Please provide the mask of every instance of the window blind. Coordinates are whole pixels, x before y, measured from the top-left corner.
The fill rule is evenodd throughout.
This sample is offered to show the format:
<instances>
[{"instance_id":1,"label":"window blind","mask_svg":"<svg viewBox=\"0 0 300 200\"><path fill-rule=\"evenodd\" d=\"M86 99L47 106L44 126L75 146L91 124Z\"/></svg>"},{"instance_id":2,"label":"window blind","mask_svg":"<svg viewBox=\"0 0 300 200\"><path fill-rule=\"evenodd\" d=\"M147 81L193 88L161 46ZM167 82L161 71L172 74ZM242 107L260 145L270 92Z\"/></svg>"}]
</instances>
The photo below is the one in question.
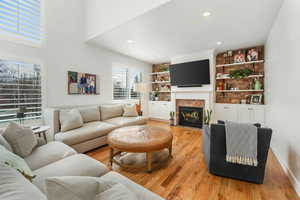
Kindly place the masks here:
<instances>
[{"instance_id":1,"label":"window blind","mask_svg":"<svg viewBox=\"0 0 300 200\"><path fill-rule=\"evenodd\" d=\"M21 36L27 39L35 41L41 41L41 0L0 0L0 30Z\"/></svg>"},{"instance_id":2,"label":"window blind","mask_svg":"<svg viewBox=\"0 0 300 200\"><path fill-rule=\"evenodd\" d=\"M137 72L131 72L126 68L120 68L114 67L116 68L113 68L112 76L113 84L113 99L115 100L119 100L138 99L140 96L140 94L134 91L134 84L140 82L141 80L141 73Z\"/></svg>"},{"instance_id":3,"label":"window blind","mask_svg":"<svg viewBox=\"0 0 300 200\"><path fill-rule=\"evenodd\" d=\"M18 121L17 112L21 107L26 109L25 115L23 120L29 120L40 119L42 113L41 84L40 66L35 64L4 60L0 60L0 123L4 123L12 121Z\"/></svg>"}]
</instances>

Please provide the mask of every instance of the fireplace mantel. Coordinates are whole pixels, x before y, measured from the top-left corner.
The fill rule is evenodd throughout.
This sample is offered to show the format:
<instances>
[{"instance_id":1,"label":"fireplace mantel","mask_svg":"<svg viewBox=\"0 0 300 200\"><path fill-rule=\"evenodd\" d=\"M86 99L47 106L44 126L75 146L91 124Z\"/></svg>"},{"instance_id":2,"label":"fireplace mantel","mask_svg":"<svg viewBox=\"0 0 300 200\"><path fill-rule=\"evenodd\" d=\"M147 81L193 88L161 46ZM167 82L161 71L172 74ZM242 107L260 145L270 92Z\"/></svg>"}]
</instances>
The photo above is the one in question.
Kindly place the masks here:
<instances>
[{"instance_id":1,"label":"fireplace mantel","mask_svg":"<svg viewBox=\"0 0 300 200\"><path fill-rule=\"evenodd\" d=\"M175 88L177 89L172 89L171 96L171 110L175 112L176 114L176 101L177 99L188 100L202 100L205 102L204 105L204 109L210 109L212 108L213 98L213 91L209 89L210 90L199 90L199 88Z\"/></svg>"}]
</instances>

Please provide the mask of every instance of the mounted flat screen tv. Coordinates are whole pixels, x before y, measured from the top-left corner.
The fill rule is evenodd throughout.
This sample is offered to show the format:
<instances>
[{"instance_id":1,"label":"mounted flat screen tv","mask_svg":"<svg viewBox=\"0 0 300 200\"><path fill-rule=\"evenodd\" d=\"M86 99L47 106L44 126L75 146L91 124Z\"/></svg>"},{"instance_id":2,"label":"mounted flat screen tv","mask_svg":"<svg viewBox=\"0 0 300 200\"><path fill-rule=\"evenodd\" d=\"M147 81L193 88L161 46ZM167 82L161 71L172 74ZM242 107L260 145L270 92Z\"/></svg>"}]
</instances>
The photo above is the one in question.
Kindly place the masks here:
<instances>
[{"instance_id":1,"label":"mounted flat screen tv","mask_svg":"<svg viewBox=\"0 0 300 200\"><path fill-rule=\"evenodd\" d=\"M204 84L210 84L210 66L209 59L204 60L196 61L191 62L176 64L170 66L171 85L173 86L184 87L200 87Z\"/></svg>"}]
</instances>

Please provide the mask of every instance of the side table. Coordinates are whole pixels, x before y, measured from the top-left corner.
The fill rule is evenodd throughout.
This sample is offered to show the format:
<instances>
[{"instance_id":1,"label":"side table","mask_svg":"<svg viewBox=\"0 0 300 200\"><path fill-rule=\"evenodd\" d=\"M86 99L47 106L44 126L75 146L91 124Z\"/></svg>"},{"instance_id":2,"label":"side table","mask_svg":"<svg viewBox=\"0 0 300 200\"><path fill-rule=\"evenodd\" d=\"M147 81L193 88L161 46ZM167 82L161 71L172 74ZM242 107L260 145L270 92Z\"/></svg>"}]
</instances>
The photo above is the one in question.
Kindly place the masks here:
<instances>
[{"instance_id":1,"label":"side table","mask_svg":"<svg viewBox=\"0 0 300 200\"><path fill-rule=\"evenodd\" d=\"M42 135L46 143L47 143L47 134L46 136L47 132L51 129L50 128L49 126L44 126L45 125L41 126L33 126L31 127L34 134L39 136L40 138L41 136Z\"/></svg>"}]
</instances>

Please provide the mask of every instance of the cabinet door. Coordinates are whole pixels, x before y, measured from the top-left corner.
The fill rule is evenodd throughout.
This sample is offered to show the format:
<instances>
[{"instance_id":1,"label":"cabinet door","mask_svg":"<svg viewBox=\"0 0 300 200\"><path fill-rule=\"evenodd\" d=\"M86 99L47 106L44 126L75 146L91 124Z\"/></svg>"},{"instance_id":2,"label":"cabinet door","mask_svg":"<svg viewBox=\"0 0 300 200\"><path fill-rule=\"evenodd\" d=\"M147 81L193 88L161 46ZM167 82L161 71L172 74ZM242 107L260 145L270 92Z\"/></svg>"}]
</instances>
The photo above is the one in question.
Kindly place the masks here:
<instances>
[{"instance_id":1,"label":"cabinet door","mask_svg":"<svg viewBox=\"0 0 300 200\"><path fill-rule=\"evenodd\" d=\"M168 120L169 119L170 107L170 102L150 102L149 105L149 117L152 118Z\"/></svg>"},{"instance_id":2,"label":"cabinet door","mask_svg":"<svg viewBox=\"0 0 300 200\"><path fill-rule=\"evenodd\" d=\"M247 106L242 106L238 108L238 122L245 123L252 123L252 116L253 108L251 108Z\"/></svg>"},{"instance_id":3,"label":"cabinet door","mask_svg":"<svg viewBox=\"0 0 300 200\"><path fill-rule=\"evenodd\" d=\"M216 104L215 108L216 120L224 120L237 121L237 110L235 105L225 104Z\"/></svg>"},{"instance_id":4,"label":"cabinet door","mask_svg":"<svg viewBox=\"0 0 300 200\"><path fill-rule=\"evenodd\" d=\"M157 114L157 110L154 102L150 102L149 105L149 117L152 118L156 118Z\"/></svg>"},{"instance_id":5,"label":"cabinet door","mask_svg":"<svg viewBox=\"0 0 300 200\"><path fill-rule=\"evenodd\" d=\"M264 107L255 107L251 109L253 110L252 111L251 122L254 123L259 123L263 125L265 122L265 112Z\"/></svg>"},{"instance_id":6,"label":"cabinet door","mask_svg":"<svg viewBox=\"0 0 300 200\"><path fill-rule=\"evenodd\" d=\"M170 103L168 102L164 102L166 103L162 103L160 109L161 119L169 120L170 107Z\"/></svg>"}]
</instances>

